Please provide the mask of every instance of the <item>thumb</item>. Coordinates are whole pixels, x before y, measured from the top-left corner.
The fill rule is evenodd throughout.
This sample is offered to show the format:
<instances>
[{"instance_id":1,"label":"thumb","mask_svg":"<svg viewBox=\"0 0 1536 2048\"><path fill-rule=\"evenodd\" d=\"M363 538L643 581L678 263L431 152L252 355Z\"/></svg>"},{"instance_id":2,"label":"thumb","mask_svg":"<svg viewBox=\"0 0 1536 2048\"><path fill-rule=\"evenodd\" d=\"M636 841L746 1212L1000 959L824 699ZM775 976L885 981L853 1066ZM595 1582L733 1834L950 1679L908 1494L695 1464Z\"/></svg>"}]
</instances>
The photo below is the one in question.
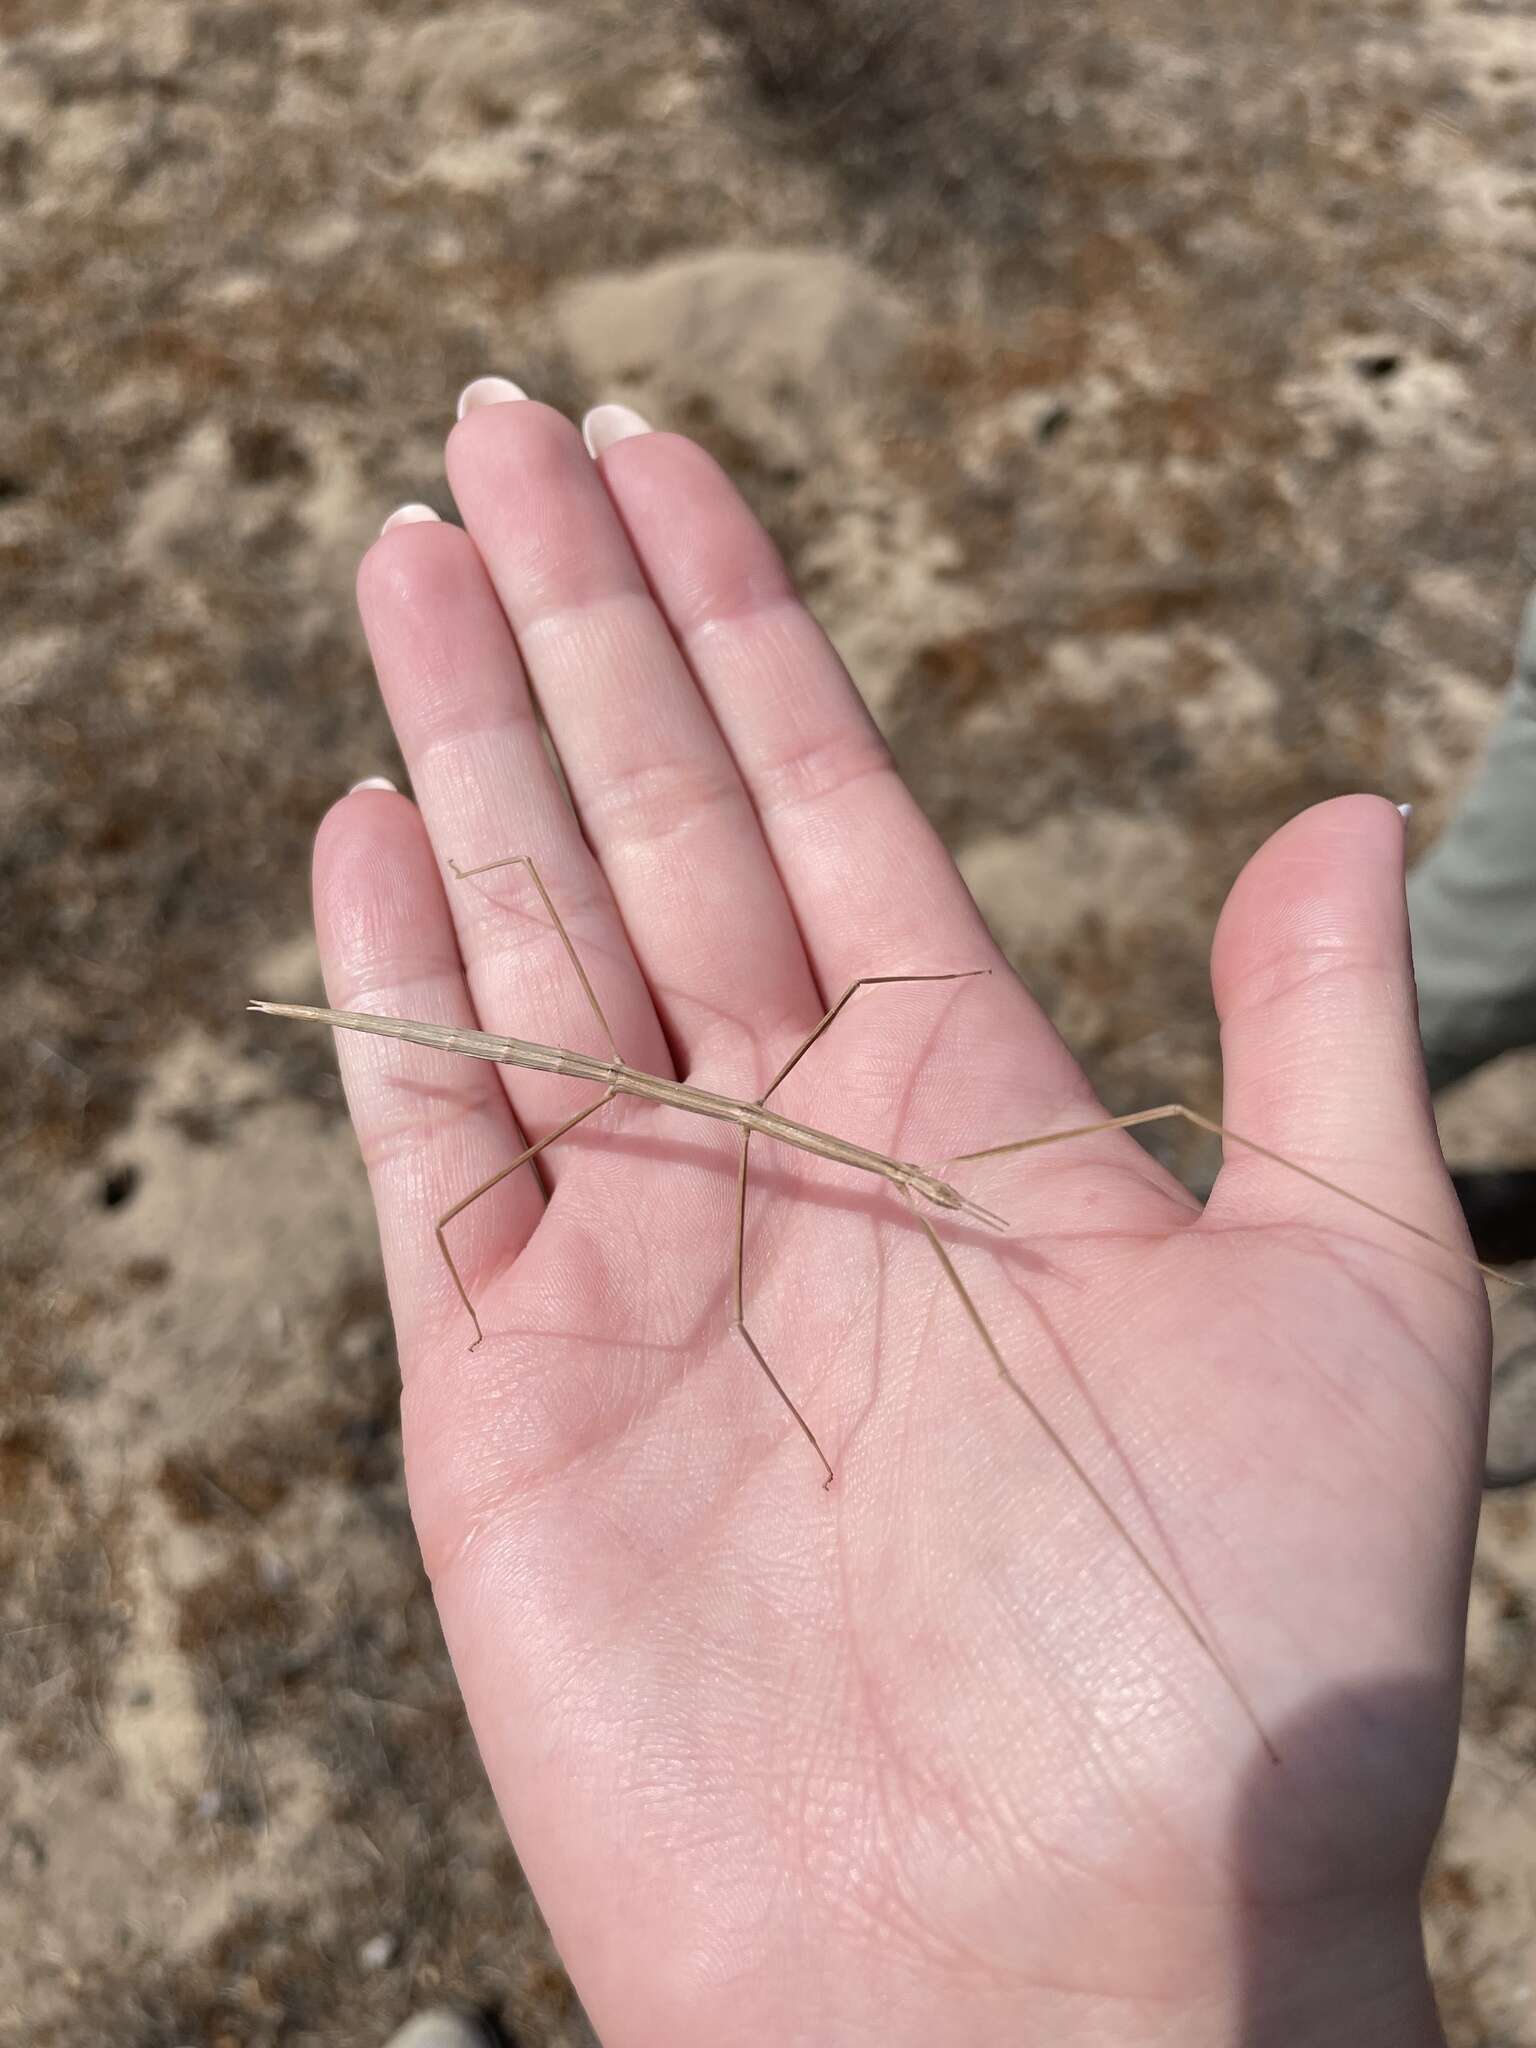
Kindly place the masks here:
<instances>
[{"instance_id":1,"label":"thumb","mask_svg":"<svg viewBox=\"0 0 1536 2048\"><path fill-rule=\"evenodd\" d=\"M1393 804L1360 795L1323 803L1292 820L1262 846L1239 876L1221 916L1213 948L1211 980L1222 1032L1226 1126L1453 1245L1466 1245L1465 1231L1439 1148L1420 1047L1404 888L1405 826ZM1349 1214L1349 1205L1272 1161L1231 1143L1210 1205L1214 1220L1253 1222ZM1392 1227L1354 1210L1350 1227L1386 1242Z\"/></svg>"}]
</instances>

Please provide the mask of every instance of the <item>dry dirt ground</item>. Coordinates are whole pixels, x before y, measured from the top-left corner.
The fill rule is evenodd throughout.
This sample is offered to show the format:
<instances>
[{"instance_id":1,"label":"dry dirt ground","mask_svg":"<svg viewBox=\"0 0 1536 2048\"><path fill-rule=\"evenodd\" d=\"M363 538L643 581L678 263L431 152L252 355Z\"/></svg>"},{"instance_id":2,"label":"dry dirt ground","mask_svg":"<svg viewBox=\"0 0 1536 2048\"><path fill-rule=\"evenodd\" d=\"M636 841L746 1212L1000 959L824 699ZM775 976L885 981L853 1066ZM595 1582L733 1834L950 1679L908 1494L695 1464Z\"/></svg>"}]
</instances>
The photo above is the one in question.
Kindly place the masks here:
<instances>
[{"instance_id":1,"label":"dry dirt ground","mask_svg":"<svg viewBox=\"0 0 1536 2048\"><path fill-rule=\"evenodd\" d=\"M1419 844L1437 832L1496 710L1519 601L1536 568L1530 395L1536 325L1536 8L1527 0L1278 0L1262 9L1191 0L936 0L910 12L858 0L620 0L441 7L422 0L4 0L0 15L0 234L7 372L0 426L0 549L10 602L0 668L4 1138L0 1142L0 2041L22 2044L371 2044L433 1994L489 2008L523 2044L576 2043L584 2027L481 1786L403 1507L390 1335L367 1208L324 1042L245 1019L244 996L312 989L305 860L316 817L350 780L393 764L351 611L353 562L395 502L442 496L439 442L458 386L494 368L569 409L616 396L697 434L731 464L776 534L1006 943L1115 1106L1220 1098L1204 969L1211 923L1238 864L1265 832L1309 800L1363 786L1416 802ZM1463 1771L1429 1896L1434 1961L1457 2048L1536 2045L1536 1539L1527 1502L1491 1506L1478 1565ZM1471 1164L1536 1158L1536 1069L1517 1059L1446 1106L1449 1146Z\"/></svg>"}]
</instances>

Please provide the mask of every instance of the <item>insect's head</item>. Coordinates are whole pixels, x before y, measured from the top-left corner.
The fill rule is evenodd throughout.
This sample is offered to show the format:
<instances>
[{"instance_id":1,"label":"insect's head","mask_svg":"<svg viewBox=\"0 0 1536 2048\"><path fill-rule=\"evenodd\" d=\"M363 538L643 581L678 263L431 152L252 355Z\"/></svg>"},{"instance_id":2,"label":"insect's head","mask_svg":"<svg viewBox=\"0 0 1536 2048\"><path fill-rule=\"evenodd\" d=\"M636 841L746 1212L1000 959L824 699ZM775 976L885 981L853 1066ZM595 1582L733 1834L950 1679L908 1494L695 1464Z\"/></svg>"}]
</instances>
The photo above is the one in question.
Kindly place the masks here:
<instances>
[{"instance_id":1,"label":"insect's head","mask_svg":"<svg viewBox=\"0 0 1536 2048\"><path fill-rule=\"evenodd\" d=\"M960 1212L1001 1232L1009 1227L1005 1220L966 1197L948 1183L933 1177L923 1175L913 1183L915 1190L936 1206L947 1210Z\"/></svg>"}]
</instances>

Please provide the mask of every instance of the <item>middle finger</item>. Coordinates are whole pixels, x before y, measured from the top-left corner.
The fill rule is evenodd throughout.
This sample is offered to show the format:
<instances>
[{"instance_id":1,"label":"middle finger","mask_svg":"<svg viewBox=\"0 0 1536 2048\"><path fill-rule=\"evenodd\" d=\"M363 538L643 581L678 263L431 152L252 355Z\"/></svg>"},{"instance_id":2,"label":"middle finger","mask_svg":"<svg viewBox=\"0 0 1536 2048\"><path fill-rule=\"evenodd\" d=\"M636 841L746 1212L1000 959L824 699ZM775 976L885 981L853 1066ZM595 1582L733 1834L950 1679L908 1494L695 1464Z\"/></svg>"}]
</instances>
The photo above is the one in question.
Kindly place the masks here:
<instances>
[{"instance_id":1,"label":"middle finger","mask_svg":"<svg viewBox=\"0 0 1536 2048\"><path fill-rule=\"evenodd\" d=\"M821 1007L800 935L751 803L728 749L645 582L620 521L574 426L547 407L524 401L472 409L450 435L446 461L455 498L498 592L561 760L586 837L601 861L682 1071L708 1070L724 1085L753 1086L765 1041L813 1024Z\"/></svg>"}]
</instances>

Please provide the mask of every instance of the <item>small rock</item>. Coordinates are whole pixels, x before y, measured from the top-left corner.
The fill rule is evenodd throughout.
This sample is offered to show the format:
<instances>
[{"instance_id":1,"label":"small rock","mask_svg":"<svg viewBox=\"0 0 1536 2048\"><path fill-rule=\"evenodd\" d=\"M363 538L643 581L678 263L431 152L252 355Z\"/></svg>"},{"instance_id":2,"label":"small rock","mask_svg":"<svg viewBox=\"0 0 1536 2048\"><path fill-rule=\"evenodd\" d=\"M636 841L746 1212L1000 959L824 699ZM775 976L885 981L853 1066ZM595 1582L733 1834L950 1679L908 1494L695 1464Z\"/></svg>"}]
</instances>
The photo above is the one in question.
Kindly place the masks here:
<instances>
[{"instance_id":1,"label":"small rock","mask_svg":"<svg viewBox=\"0 0 1536 2048\"><path fill-rule=\"evenodd\" d=\"M413 2016L385 2043L385 2048L492 2048L491 2036L478 2020L447 2007L427 2009Z\"/></svg>"},{"instance_id":2,"label":"small rock","mask_svg":"<svg viewBox=\"0 0 1536 2048\"><path fill-rule=\"evenodd\" d=\"M397 1939L389 1933L380 1933L362 1944L358 1951L359 1967L366 1971L376 1971L387 1967L394 1958L397 1950Z\"/></svg>"}]
</instances>

